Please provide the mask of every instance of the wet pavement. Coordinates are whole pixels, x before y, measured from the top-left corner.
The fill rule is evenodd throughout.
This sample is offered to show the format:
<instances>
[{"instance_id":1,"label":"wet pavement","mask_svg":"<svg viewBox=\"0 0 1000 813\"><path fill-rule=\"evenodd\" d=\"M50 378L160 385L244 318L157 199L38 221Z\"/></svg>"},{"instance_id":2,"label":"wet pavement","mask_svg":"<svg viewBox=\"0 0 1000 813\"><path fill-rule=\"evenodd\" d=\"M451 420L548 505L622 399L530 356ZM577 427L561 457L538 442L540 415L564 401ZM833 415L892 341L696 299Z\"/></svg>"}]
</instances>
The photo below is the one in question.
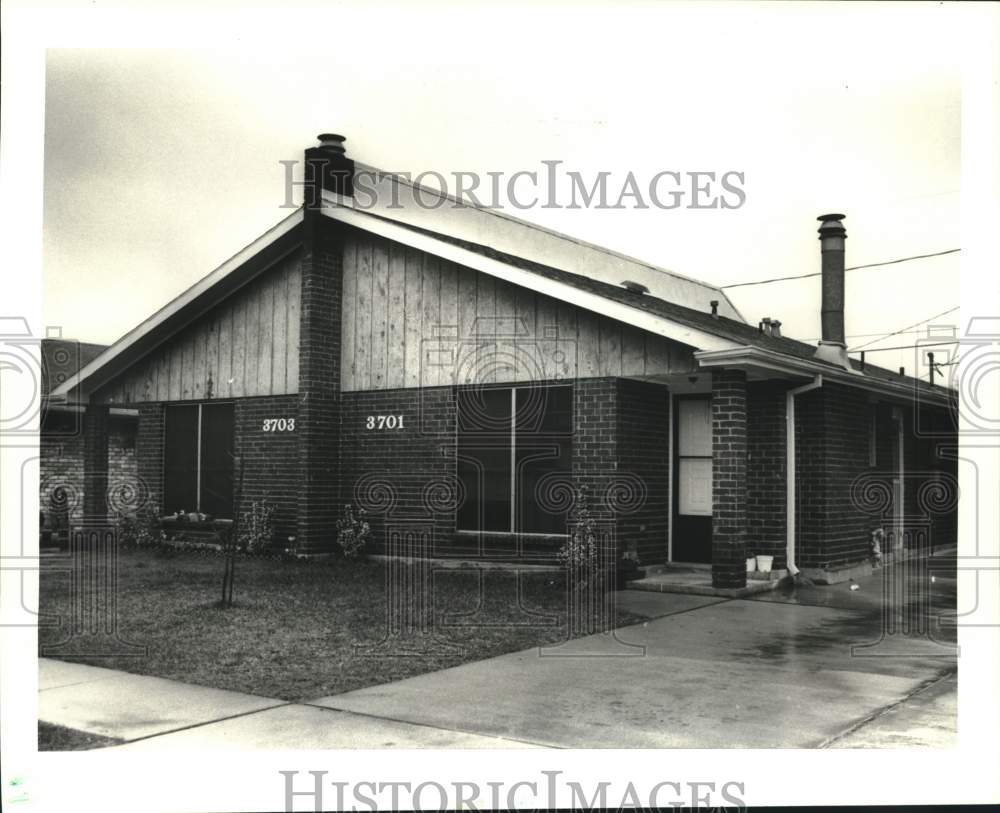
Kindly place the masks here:
<instances>
[{"instance_id":1,"label":"wet pavement","mask_svg":"<svg viewBox=\"0 0 1000 813\"><path fill-rule=\"evenodd\" d=\"M797 585L741 599L630 591L616 594L620 607L649 620L606 634L593 635L550 648L524 651L296 705L50 660L42 665L39 716L49 722L139 741L119 747L479 748L860 747L948 747L954 744L957 696L955 629L946 622L955 605L956 581L946 558L933 562L891 567L864 579L828 587Z\"/></svg>"},{"instance_id":2,"label":"wet pavement","mask_svg":"<svg viewBox=\"0 0 1000 813\"><path fill-rule=\"evenodd\" d=\"M906 718L904 710L920 717L920 696L956 670L955 630L939 621L954 609L955 582L936 567L933 583L926 569L910 567L828 587L801 585L743 599L723 599L671 594L619 594L620 606L651 619L608 635L591 636L553 650L532 650L314 701L317 705L484 735L513 736L554 747L818 747L847 741L872 746L889 745L891 736L865 738L867 727ZM947 686L935 704L927 705L936 720L908 744L948 745L941 733L955 730Z\"/></svg>"}]
</instances>

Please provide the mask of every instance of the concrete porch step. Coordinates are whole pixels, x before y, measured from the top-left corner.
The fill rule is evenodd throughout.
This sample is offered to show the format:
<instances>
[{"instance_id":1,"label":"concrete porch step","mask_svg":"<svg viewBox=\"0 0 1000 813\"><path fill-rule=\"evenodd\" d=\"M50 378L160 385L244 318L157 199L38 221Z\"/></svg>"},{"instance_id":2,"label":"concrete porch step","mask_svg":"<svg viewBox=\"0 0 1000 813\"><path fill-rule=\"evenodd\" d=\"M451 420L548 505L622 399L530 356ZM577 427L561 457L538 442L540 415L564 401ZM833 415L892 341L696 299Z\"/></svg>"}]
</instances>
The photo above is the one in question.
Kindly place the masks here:
<instances>
[{"instance_id":1,"label":"concrete porch step","mask_svg":"<svg viewBox=\"0 0 1000 813\"><path fill-rule=\"evenodd\" d=\"M768 578L749 578L745 588L713 588L710 569L668 567L653 573L648 572L643 578L630 581L626 584L627 589L641 590L655 592L676 593L734 598L738 598L775 589L786 575L788 571L772 571ZM762 576L762 574L749 574L753 576Z\"/></svg>"}]
</instances>

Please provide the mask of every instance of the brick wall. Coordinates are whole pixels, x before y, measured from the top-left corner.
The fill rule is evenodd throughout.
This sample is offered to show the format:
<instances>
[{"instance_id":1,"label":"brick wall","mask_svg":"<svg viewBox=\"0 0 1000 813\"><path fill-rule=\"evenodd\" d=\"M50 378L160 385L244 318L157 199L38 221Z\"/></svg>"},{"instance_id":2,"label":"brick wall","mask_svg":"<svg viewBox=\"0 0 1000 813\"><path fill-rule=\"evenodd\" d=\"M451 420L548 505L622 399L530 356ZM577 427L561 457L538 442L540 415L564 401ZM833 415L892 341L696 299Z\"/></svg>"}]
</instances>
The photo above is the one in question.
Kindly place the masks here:
<instances>
[{"instance_id":1,"label":"brick wall","mask_svg":"<svg viewBox=\"0 0 1000 813\"><path fill-rule=\"evenodd\" d=\"M867 418L871 408L867 392L860 389L827 383L819 391L822 396L826 426L825 463L823 478L826 493L825 520L822 557L826 567L835 568L864 561L869 553L869 541L872 524L870 518L857 508L857 498L851 490L856 478L868 469L869 445Z\"/></svg>"},{"instance_id":2,"label":"brick wall","mask_svg":"<svg viewBox=\"0 0 1000 813\"><path fill-rule=\"evenodd\" d=\"M108 475L109 409L107 405L96 403L87 404L83 417L83 513L84 521L105 522L108 515L107 497Z\"/></svg>"},{"instance_id":3,"label":"brick wall","mask_svg":"<svg viewBox=\"0 0 1000 813\"><path fill-rule=\"evenodd\" d=\"M343 393L341 405L341 503L349 501L366 508L372 528L372 541L376 551L384 547L386 527L431 523L434 530L434 555L507 559L518 558L551 561L562 540L456 533L455 515L461 493L456 476L456 405L451 387ZM590 488L592 513L623 545L632 547L644 562L662 562L666 557L669 499L667 487L670 461L667 452L669 422L667 389L650 384L609 378L574 382L574 430L571 465L574 485L586 483ZM366 429L368 416L403 415L403 429Z\"/></svg>"},{"instance_id":4,"label":"brick wall","mask_svg":"<svg viewBox=\"0 0 1000 813\"><path fill-rule=\"evenodd\" d=\"M748 382L747 389L747 530L747 555L765 554L775 556L773 567L777 570L786 566L786 423L785 416L787 383L775 381Z\"/></svg>"},{"instance_id":5,"label":"brick wall","mask_svg":"<svg viewBox=\"0 0 1000 813\"><path fill-rule=\"evenodd\" d=\"M667 558L669 513L671 509L669 487L671 461L669 451L670 420L668 390L663 386L621 378L618 388L617 441L619 473L622 482L615 503L620 512L617 531L626 550L634 550L643 564L663 563Z\"/></svg>"},{"instance_id":6,"label":"brick wall","mask_svg":"<svg viewBox=\"0 0 1000 813\"><path fill-rule=\"evenodd\" d=\"M384 552L387 526L433 525L434 555L473 554L478 539L455 540L455 514L461 493L456 478L455 402L451 387L343 393L341 405L341 472L342 486L338 508L348 502L365 509L372 528L373 551ZM402 419L402 427L367 429L368 416L395 416Z\"/></svg>"},{"instance_id":7,"label":"brick wall","mask_svg":"<svg viewBox=\"0 0 1000 813\"><path fill-rule=\"evenodd\" d=\"M826 435L826 423L824 417L824 402L821 388L796 396L796 530L796 559L798 568L820 568L824 555L824 530L826 522L825 457Z\"/></svg>"},{"instance_id":8,"label":"brick wall","mask_svg":"<svg viewBox=\"0 0 1000 813\"><path fill-rule=\"evenodd\" d=\"M888 402L873 402L864 390L826 382L822 388L797 398L797 554L799 567L833 571L868 562L872 529L882 526L889 530L894 521L895 494L892 486L898 467L894 442L898 430L893 416L893 405ZM948 443L949 428L942 411L941 438L920 437L911 405L901 404L903 422L904 470L904 509L913 530L921 523L929 528L931 544L946 544L954 538L956 490L954 486L953 464L938 457L937 446ZM871 421L875 420L875 466L870 465ZM929 481L940 480L939 497L929 497Z\"/></svg>"},{"instance_id":9,"label":"brick wall","mask_svg":"<svg viewBox=\"0 0 1000 813\"><path fill-rule=\"evenodd\" d=\"M45 416L40 435L40 459L39 508L54 522L65 523L68 518L78 522L83 517L83 464L84 444L79 415L61 415L53 413ZM121 484L135 484L137 468L135 420L111 417L109 421L108 436L108 483L112 494L122 495ZM55 491L60 488L65 489L67 500L61 503Z\"/></svg>"},{"instance_id":10,"label":"brick wall","mask_svg":"<svg viewBox=\"0 0 1000 813\"><path fill-rule=\"evenodd\" d=\"M613 378L578 379L574 388L574 427L572 457L572 477L577 486L585 484L589 488L591 512L605 519L610 515L603 499L612 477L618 469L618 427L617 422L619 391L617 379Z\"/></svg>"},{"instance_id":11,"label":"brick wall","mask_svg":"<svg viewBox=\"0 0 1000 813\"><path fill-rule=\"evenodd\" d=\"M137 475L139 479L140 488L147 496L148 504L159 513L163 506L163 459L164 437L164 409L162 403L143 403L137 406L139 414L136 436Z\"/></svg>"},{"instance_id":12,"label":"brick wall","mask_svg":"<svg viewBox=\"0 0 1000 813\"><path fill-rule=\"evenodd\" d=\"M724 588L744 587L746 582L747 500L747 387L745 371L724 369L712 371L713 493L712 541L712 580L714 586Z\"/></svg>"},{"instance_id":13,"label":"brick wall","mask_svg":"<svg viewBox=\"0 0 1000 813\"><path fill-rule=\"evenodd\" d=\"M957 502L960 495L957 464L957 430L952 413L947 410L924 407L915 426L915 436L920 439L923 450L925 468L935 473L933 478L937 480L937 487L934 492L926 492L922 507L932 516L933 530L932 544L936 546L946 546L957 544Z\"/></svg>"},{"instance_id":14,"label":"brick wall","mask_svg":"<svg viewBox=\"0 0 1000 813\"><path fill-rule=\"evenodd\" d=\"M279 548L294 547L294 542L288 539L297 535L298 496L300 488L298 420L298 399L295 394L237 399L234 403L234 454L240 459L242 466L242 490L239 511L248 511L254 500L265 501L274 507L274 545ZM270 418L296 419L296 431L263 431L263 421ZM237 482L240 474L238 469L234 474L234 497L239 486Z\"/></svg>"}]
</instances>

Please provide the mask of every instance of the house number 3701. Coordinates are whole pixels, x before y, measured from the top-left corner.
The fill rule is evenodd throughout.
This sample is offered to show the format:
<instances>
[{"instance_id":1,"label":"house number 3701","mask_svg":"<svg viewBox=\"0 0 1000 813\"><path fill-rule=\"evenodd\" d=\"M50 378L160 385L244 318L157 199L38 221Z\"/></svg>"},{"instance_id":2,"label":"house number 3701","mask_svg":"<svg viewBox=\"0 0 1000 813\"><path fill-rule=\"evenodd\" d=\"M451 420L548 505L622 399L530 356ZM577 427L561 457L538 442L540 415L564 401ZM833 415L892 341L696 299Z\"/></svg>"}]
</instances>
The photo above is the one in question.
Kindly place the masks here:
<instances>
[{"instance_id":1,"label":"house number 3701","mask_svg":"<svg viewBox=\"0 0 1000 813\"><path fill-rule=\"evenodd\" d=\"M368 415L366 421L366 428L369 430L387 430L404 429L403 423L404 415Z\"/></svg>"},{"instance_id":2,"label":"house number 3701","mask_svg":"<svg viewBox=\"0 0 1000 813\"><path fill-rule=\"evenodd\" d=\"M295 418L270 418L263 420L262 431L267 432L279 432L294 431L295 427Z\"/></svg>"}]
</instances>

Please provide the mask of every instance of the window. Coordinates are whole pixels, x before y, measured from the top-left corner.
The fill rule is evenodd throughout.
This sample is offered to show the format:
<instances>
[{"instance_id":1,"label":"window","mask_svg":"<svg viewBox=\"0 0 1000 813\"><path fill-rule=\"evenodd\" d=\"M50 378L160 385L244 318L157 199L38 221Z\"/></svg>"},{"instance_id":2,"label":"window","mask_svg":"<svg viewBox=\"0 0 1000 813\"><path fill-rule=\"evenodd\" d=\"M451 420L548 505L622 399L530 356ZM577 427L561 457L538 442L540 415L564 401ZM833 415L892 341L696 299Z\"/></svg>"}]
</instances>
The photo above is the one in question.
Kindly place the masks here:
<instances>
[{"instance_id":1,"label":"window","mask_svg":"<svg viewBox=\"0 0 1000 813\"><path fill-rule=\"evenodd\" d=\"M232 518L233 490L233 405L229 403L167 405L165 412L164 465L164 513L198 511L219 518Z\"/></svg>"},{"instance_id":2,"label":"window","mask_svg":"<svg viewBox=\"0 0 1000 813\"><path fill-rule=\"evenodd\" d=\"M697 516L712 516L712 440L711 401L707 399L684 399L677 400L678 420L677 442L678 446L677 460L678 469L678 514Z\"/></svg>"},{"instance_id":3,"label":"window","mask_svg":"<svg viewBox=\"0 0 1000 813\"><path fill-rule=\"evenodd\" d=\"M556 510L556 498L547 499L555 482L569 483L571 467L572 386L559 385L460 389L457 393L458 432L458 476L464 488L465 499L457 515L458 530L502 533L566 534L566 513Z\"/></svg>"}]
</instances>

